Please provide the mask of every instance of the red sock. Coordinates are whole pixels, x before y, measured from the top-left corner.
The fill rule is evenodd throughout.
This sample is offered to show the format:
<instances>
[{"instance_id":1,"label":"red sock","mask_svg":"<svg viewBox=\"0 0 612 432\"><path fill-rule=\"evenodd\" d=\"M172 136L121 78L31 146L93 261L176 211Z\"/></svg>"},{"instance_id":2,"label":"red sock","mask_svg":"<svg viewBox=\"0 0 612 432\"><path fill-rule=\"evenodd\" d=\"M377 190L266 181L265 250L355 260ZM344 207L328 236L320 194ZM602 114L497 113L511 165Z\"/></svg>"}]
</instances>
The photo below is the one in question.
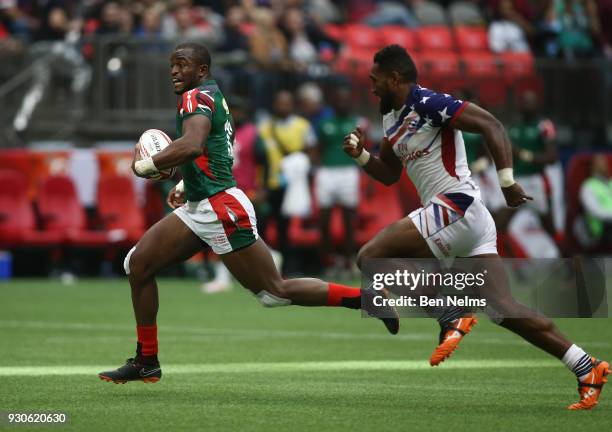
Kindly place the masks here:
<instances>
[{"instance_id":1,"label":"red sock","mask_svg":"<svg viewBox=\"0 0 612 432\"><path fill-rule=\"evenodd\" d=\"M356 288L334 283L328 283L328 297L327 306L340 306L351 307L348 305L343 303L343 299L352 299L351 304L356 302L358 300L360 301L361 292L360 288Z\"/></svg>"},{"instance_id":2,"label":"red sock","mask_svg":"<svg viewBox=\"0 0 612 432\"><path fill-rule=\"evenodd\" d=\"M150 356L157 355L158 351L157 329L157 325L147 326L137 326L138 345L140 345L142 352L141 350L143 356Z\"/></svg>"}]
</instances>

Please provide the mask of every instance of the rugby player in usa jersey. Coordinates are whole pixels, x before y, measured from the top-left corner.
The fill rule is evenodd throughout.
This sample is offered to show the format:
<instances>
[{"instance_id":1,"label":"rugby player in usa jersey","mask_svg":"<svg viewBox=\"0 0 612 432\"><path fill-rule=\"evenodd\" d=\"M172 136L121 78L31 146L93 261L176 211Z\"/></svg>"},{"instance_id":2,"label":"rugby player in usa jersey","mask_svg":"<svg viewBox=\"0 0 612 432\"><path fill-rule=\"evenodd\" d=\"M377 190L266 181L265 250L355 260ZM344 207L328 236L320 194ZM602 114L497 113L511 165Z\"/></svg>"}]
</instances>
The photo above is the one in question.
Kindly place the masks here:
<instances>
[{"instance_id":1,"label":"rugby player in usa jersey","mask_svg":"<svg viewBox=\"0 0 612 432\"><path fill-rule=\"evenodd\" d=\"M384 137L377 156L371 155L364 148L364 136L358 128L344 138L343 148L371 177L387 185L397 182L404 168L416 188L423 206L381 231L360 250L357 262L361 267L368 258L434 258L473 257L486 259L489 277L486 294L496 300L495 322L562 361L574 372L578 380L580 401L569 406L572 410L589 409L595 406L610 371L609 363L592 357L562 334L550 319L536 313L513 299L506 284L504 268L496 248L496 229L493 219L481 200L479 190L470 177L461 131L481 134L497 168L503 194L508 206L516 207L531 199L513 179L511 143L502 124L488 112L474 104L417 85L417 69L405 49L397 45L389 45L376 53L370 75L374 94L380 99L380 111L383 116ZM464 315L459 308L448 308L437 316L441 326L440 342L430 359L431 365L437 365L450 355L464 335L468 333L476 319L471 315Z\"/></svg>"},{"instance_id":2,"label":"rugby player in usa jersey","mask_svg":"<svg viewBox=\"0 0 612 432\"><path fill-rule=\"evenodd\" d=\"M158 356L158 345L156 320L158 309L158 293L155 276L162 268L187 259L206 246L219 255L228 269L243 286L252 292L263 306L270 307L293 305L308 306L334 306L361 309L361 290L312 278L284 280L276 268L268 248L257 232L255 211L251 202L237 186L232 173L234 126L226 101L210 72L211 60L208 50L201 44L185 43L177 46L170 59L171 75L175 93L180 96L176 117L178 139L151 158L139 159L136 151L133 166L134 174L146 178L156 176L160 170L180 166L183 179L169 194L168 202L176 210L150 228L125 258L124 267L130 282L133 306L137 327L137 354L118 369L99 373L102 380L118 383L133 381L156 382L162 377ZM399 329L399 321L394 309L390 308L392 318L382 319L388 331L395 335Z\"/></svg>"}]
</instances>

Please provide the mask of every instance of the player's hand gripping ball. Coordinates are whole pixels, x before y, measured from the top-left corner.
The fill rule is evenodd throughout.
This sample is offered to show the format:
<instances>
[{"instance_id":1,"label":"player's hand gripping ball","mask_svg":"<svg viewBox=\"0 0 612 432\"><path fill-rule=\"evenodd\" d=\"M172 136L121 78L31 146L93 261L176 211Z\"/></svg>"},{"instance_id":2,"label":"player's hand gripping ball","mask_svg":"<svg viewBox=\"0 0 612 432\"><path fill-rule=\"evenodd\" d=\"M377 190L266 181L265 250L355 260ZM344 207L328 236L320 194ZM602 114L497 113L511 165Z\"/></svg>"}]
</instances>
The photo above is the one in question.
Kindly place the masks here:
<instances>
[{"instance_id":1,"label":"player's hand gripping ball","mask_svg":"<svg viewBox=\"0 0 612 432\"><path fill-rule=\"evenodd\" d=\"M136 154L137 160L143 159L151 157L160 152L170 145L173 141L163 131L155 129L149 129L141 135L136 146ZM160 170L158 175L150 177L148 178L157 180L160 179L165 179L173 177L176 171L176 167Z\"/></svg>"}]
</instances>

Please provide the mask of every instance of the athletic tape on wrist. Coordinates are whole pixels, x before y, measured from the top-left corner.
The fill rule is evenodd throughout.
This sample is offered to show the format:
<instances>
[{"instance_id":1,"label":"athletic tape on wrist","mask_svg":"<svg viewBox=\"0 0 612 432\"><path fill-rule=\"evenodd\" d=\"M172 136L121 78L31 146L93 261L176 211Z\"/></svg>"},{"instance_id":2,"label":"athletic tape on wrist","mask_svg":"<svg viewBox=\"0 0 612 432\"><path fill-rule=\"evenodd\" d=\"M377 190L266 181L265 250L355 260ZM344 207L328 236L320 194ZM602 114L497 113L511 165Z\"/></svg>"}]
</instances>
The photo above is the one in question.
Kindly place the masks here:
<instances>
[{"instance_id":1,"label":"athletic tape on wrist","mask_svg":"<svg viewBox=\"0 0 612 432\"><path fill-rule=\"evenodd\" d=\"M497 171L498 175L499 181L501 187L504 188L512 186L515 182L513 176L513 169L511 168L503 168L503 169Z\"/></svg>"},{"instance_id":2,"label":"athletic tape on wrist","mask_svg":"<svg viewBox=\"0 0 612 432\"><path fill-rule=\"evenodd\" d=\"M367 150L363 149L362 150L362 151L358 157L354 158L354 159L358 165L362 166L366 165L370 158L370 154Z\"/></svg>"},{"instance_id":3,"label":"athletic tape on wrist","mask_svg":"<svg viewBox=\"0 0 612 432\"><path fill-rule=\"evenodd\" d=\"M151 157L144 159L140 160L135 163L135 169L138 174L147 176L152 175L158 174L159 172L154 163Z\"/></svg>"}]
</instances>

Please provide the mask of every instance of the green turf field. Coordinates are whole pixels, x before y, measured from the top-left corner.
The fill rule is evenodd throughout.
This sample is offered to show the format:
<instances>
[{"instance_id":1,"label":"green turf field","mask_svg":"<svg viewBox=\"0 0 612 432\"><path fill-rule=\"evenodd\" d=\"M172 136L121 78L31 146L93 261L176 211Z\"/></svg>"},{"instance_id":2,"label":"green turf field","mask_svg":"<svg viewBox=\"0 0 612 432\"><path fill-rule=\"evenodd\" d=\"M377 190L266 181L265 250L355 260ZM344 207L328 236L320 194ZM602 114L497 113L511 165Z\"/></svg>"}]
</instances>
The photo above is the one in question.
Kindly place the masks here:
<instances>
[{"instance_id":1,"label":"green turf field","mask_svg":"<svg viewBox=\"0 0 612 432\"><path fill-rule=\"evenodd\" d=\"M362 319L356 310L290 308L264 309L244 290L209 296L201 295L197 281L161 280L159 332L163 379L157 384L132 383L117 385L99 381L95 372L119 365L134 352L135 334L127 281L83 280L70 287L43 280L0 282L0 412L68 412L69 423L54 430L208 431L267 430L445 430L454 431L611 430L612 389L607 389L598 407L592 412L567 412L564 407L577 399L575 379L562 365L512 335L482 320L451 360L434 370L426 363L437 336L437 323L426 319L404 319L400 336L390 337L376 319ZM559 320L560 327L584 348L601 357L612 359L611 320Z\"/></svg>"}]
</instances>

